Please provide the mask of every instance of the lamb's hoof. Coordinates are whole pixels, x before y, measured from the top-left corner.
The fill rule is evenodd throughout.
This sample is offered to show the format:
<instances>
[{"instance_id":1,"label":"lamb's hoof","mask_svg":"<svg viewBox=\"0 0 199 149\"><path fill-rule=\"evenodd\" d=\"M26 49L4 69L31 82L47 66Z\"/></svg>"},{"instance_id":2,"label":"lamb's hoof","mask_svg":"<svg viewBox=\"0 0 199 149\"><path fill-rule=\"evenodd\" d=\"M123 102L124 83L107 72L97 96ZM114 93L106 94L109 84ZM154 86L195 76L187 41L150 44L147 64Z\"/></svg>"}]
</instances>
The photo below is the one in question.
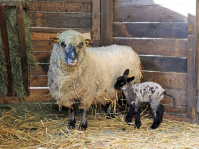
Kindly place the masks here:
<instances>
[{"instance_id":1,"label":"lamb's hoof","mask_svg":"<svg viewBox=\"0 0 199 149\"><path fill-rule=\"evenodd\" d=\"M151 127L151 129L155 129L160 125L154 125L154 123Z\"/></svg>"},{"instance_id":2,"label":"lamb's hoof","mask_svg":"<svg viewBox=\"0 0 199 149\"><path fill-rule=\"evenodd\" d=\"M79 128L80 131L86 131L87 125L87 121L85 124L81 124Z\"/></svg>"},{"instance_id":3,"label":"lamb's hoof","mask_svg":"<svg viewBox=\"0 0 199 149\"><path fill-rule=\"evenodd\" d=\"M136 126L139 130L141 126L141 122L137 122L139 123L136 123Z\"/></svg>"},{"instance_id":4,"label":"lamb's hoof","mask_svg":"<svg viewBox=\"0 0 199 149\"><path fill-rule=\"evenodd\" d=\"M128 125L132 124L132 119L131 119L126 116L125 120Z\"/></svg>"}]
</instances>

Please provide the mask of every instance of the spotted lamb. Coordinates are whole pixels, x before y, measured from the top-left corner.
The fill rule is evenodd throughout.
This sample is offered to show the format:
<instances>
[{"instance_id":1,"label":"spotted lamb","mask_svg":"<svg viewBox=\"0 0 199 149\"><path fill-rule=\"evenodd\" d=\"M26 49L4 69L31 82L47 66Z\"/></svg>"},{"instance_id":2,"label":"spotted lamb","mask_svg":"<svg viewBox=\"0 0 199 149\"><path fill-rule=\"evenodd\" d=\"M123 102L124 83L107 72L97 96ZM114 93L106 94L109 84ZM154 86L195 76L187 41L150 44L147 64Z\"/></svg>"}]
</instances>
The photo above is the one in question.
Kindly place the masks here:
<instances>
[{"instance_id":1,"label":"spotted lamb","mask_svg":"<svg viewBox=\"0 0 199 149\"><path fill-rule=\"evenodd\" d=\"M135 78L134 76L129 78L128 79L129 69L126 69L123 75L117 78L117 82L115 83L114 88L117 90L122 90L127 100L127 102L130 106L128 110L127 116L126 116L125 120L128 124L132 122L132 118L135 113L135 124L138 129L139 129L141 125L140 116L140 104L144 102L149 102L152 110L154 114L154 121L151 127L151 129L156 129L160 124L161 123L164 111L164 108L162 104L160 104L160 99L161 101L164 97L164 95L166 95L172 97L174 101L174 109L175 107L175 100L171 95L167 94L165 90L158 84L154 82L146 82L132 85L130 82L134 80Z\"/></svg>"}]
</instances>

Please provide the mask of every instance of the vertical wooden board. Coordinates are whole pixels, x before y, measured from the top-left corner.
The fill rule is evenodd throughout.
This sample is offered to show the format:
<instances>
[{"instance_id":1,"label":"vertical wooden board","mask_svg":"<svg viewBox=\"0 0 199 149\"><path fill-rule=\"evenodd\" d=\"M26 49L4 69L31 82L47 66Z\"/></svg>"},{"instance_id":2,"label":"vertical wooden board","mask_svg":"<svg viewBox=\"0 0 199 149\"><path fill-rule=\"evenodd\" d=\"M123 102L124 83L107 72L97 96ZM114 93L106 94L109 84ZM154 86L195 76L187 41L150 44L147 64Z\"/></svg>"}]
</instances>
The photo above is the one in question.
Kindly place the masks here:
<instances>
[{"instance_id":1,"label":"vertical wooden board","mask_svg":"<svg viewBox=\"0 0 199 149\"><path fill-rule=\"evenodd\" d=\"M100 41L99 43L100 37L100 0L93 0L92 3L92 32L93 46L100 46Z\"/></svg>"},{"instance_id":2,"label":"vertical wooden board","mask_svg":"<svg viewBox=\"0 0 199 149\"><path fill-rule=\"evenodd\" d=\"M190 35L188 36L187 51L187 105L186 114L188 118L195 118L195 113L196 97L195 78L195 40L194 36Z\"/></svg>"},{"instance_id":3,"label":"vertical wooden board","mask_svg":"<svg viewBox=\"0 0 199 149\"><path fill-rule=\"evenodd\" d=\"M112 28L113 24L113 0L101 0L101 45L104 46L112 44L112 40L113 32Z\"/></svg>"},{"instance_id":4,"label":"vertical wooden board","mask_svg":"<svg viewBox=\"0 0 199 149\"><path fill-rule=\"evenodd\" d=\"M8 86L7 84L8 88L8 95L12 95L12 80L11 69L10 56L9 51L8 38L7 33L6 22L5 18L4 7L0 5L0 20L1 32L2 40L4 48L4 54L6 63L7 71L7 78Z\"/></svg>"},{"instance_id":5,"label":"vertical wooden board","mask_svg":"<svg viewBox=\"0 0 199 149\"><path fill-rule=\"evenodd\" d=\"M26 48L25 35L24 22L23 13L23 9L22 5L17 5L19 6L16 6L17 17L18 29L19 39L19 43L21 58L22 74L23 78L23 82L26 93L26 95L29 95L30 94L29 87L29 83L28 68L27 59Z\"/></svg>"},{"instance_id":6,"label":"vertical wooden board","mask_svg":"<svg viewBox=\"0 0 199 149\"><path fill-rule=\"evenodd\" d=\"M199 64L198 66L199 62L199 1L195 2L197 3L196 16L195 31L196 31L195 34L195 43L196 41L195 45L196 44L195 48L196 62L195 68L196 72L196 82L197 96L196 94L197 98L197 112L199 112L199 97L198 99L199 95Z\"/></svg>"}]
</instances>

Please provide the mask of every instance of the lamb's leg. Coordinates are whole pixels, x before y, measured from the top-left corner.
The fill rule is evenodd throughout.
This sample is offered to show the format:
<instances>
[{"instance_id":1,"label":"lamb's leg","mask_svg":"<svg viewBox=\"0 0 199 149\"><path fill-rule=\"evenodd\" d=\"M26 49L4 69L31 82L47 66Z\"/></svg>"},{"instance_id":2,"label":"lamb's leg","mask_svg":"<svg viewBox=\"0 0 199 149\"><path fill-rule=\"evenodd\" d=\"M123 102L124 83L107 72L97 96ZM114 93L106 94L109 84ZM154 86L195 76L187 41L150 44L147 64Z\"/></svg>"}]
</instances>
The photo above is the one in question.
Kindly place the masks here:
<instances>
[{"instance_id":1,"label":"lamb's leg","mask_svg":"<svg viewBox=\"0 0 199 149\"><path fill-rule=\"evenodd\" d=\"M164 108L162 104L159 104L157 108L156 109L155 111L154 109L154 121L152 127L151 125L151 129L155 129L159 126L162 121L162 119L164 112Z\"/></svg>"},{"instance_id":2,"label":"lamb's leg","mask_svg":"<svg viewBox=\"0 0 199 149\"><path fill-rule=\"evenodd\" d=\"M82 130L86 130L87 126L86 115L87 111L85 109L81 109L80 111L81 113L81 117L79 130L84 131Z\"/></svg>"},{"instance_id":3,"label":"lamb's leg","mask_svg":"<svg viewBox=\"0 0 199 149\"><path fill-rule=\"evenodd\" d=\"M128 124L132 122L132 118L134 113L135 105L131 104L128 109L128 112L125 118L126 123Z\"/></svg>"},{"instance_id":4,"label":"lamb's leg","mask_svg":"<svg viewBox=\"0 0 199 149\"><path fill-rule=\"evenodd\" d=\"M75 127L76 120L75 119L74 112L73 108L69 108L69 129L74 129Z\"/></svg>"},{"instance_id":5,"label":"lamb's leg","mask_svg":"<svg viewBox=\"0 0 199 149\"><path fill-rule=\"evenodd\" d=\"M135 113L135 124L138 129L140 129L141 124L140 117L140 108L137 106L135 106L134 115Z\"/></svg>"}]
</instances>

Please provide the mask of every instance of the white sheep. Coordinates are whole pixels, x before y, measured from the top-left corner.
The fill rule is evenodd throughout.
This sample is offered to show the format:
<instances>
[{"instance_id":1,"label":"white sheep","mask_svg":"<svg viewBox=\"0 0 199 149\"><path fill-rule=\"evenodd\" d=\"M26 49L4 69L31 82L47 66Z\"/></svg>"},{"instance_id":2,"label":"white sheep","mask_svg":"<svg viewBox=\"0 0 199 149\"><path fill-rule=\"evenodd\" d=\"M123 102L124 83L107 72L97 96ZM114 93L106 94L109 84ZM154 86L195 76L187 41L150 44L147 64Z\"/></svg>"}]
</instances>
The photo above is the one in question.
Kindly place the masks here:
<instances>
[{"instance_id":1,"label":"white sheep","mask_svg":"<svg viewBox=\"0 0 199 149\"><path fill-rule=\"evenodd\" d=\"M129 78L128 79L129 69L128 69L124 72L123 76L118 77L116 82L114 86L114 88L118 90L122 90L127 100L127 102L130 106L128 110L127 116L126 116L125 120L128 124L132 122L132 118L135 113L135 124L138 129L139 129L141 125L140 116L140 109L141 105L140 104L145 102L149 102L152 110L154 114L154 121L151 127L151 129L156 129L159 125L161 123L164 111L164 108L162 104L160 104L160 99L161 101L164 97L164 95L166 95L172 97L174 101L174 109L176 104L175 101L175 100L171 95L167 94L165 90L158 84L154 82L145 82L137 84L133 84L133 86L130 82L134 80L136 78L134 76Z\"/></svg>"},{"instance_id":2,"label":"white sheep","mask_svg":"<svg viewBox=\"0 0 199 149\"><path fill-rule=\"evenodd\" d=\"M74 106L73 105L78 102L79 104L79 108L82 113L80 124L80 130L85 130L87 126L86 117L86 112L92 104L104 104L111 101L114 102L116 101L115 94L114 83L118 75L121 75L124 70L128 68L132 68L132 75L135 75L137 79L136 82L140 81L141 74L140 67L140 60L138 55L133 51L131 47L125 46L113 45L105 47L90 48L86 47L86 43L88 42L81 33L71 30L64 32L60 34L59 39L53 39L54 43L55 43L52 52L50 60L50 64L48 74L48 84L50 92L53 98L55 98L60 106L69 107L69 128L75 128Z\"/></svg>"}]
</instances>

